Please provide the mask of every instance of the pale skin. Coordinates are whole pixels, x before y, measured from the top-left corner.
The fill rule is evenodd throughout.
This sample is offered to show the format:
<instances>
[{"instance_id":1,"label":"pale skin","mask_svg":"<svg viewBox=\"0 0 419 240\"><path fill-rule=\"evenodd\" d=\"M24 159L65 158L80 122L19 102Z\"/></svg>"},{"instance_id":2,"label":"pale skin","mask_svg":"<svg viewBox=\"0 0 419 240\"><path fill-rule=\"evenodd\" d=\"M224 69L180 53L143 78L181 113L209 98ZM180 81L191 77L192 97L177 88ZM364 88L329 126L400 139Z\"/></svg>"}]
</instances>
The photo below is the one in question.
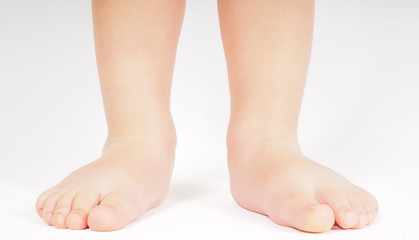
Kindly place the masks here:
<instances>
[{"instance_id":1,"label":"pale skin","mask_svg":"<svg viewBox=\"0 0 419 240\"><path fill-rule=\"evenodd\" d=\"M309 232L323 232L329 230L335 223L344 229L361 228L373 222L378 212L378 204L373 195L352 183L334 171L311 160L302 153L297 136L298 119L310 57L313 27L314 0L219 0L218 5L221 31L228 70L231 99L231 116L227 136L228 161L232 194L237 203L245 209L266 215L278 224ZM60 183L41 194L36 205L39 214L47 224L60 228L79 229L90 228L97 231L108 231L120 229L140 217L142 213L161 204L168 192L176 142L176 134L170 111L170 89L178 39L183 19L185 0L128 0L118 1L92 0L97 63L108 127L108 137L100 158L70 174Z\"/></svg>"}]
</instances>

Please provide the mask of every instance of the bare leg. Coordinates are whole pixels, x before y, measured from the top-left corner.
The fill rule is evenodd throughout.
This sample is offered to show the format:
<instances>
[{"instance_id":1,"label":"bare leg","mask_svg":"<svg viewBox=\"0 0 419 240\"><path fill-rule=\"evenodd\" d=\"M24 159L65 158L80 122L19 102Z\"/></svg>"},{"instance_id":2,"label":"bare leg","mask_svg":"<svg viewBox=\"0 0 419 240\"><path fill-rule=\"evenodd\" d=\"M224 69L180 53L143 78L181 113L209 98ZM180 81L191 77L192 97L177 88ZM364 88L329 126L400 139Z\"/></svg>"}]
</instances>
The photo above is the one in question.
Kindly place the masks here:
<instances>
[{"instance_id":1,"label":"bare leg","mask_svg":"<svg viewBox=\"0 0 419 240\"><path fill-rule=\"evenodd\" d=\"M314 0L247 0L243 1L219 0L219 15L225 53L227 62L231 95L231 115L227 139L228 155L232 194L238 204L249 210L267 215L275 222L281 225L294 227L304 231L315 232L322 232L331 228L335 222L343 228L360 228L372 222L377 214L378 206L374 197L366 191L354 185L337 173L309 159L301 152L297 137L297 124L310 57L314 11Z\"/></svg>"},{"instance_id":2,"label":"bare leg","mask_svg":"<svg viewBox=\"0 0 419 240\"><path fill-rule=\"evenodd\" d=\"M36 204L38 213L47 224L60 228L81 229L88 227L94 230L106 231L119 229L138 218L143 212L160 204L167 195L171 173L173 166L176 136L169 105L171 81L178 39L183 19L185 0L122 0L118 1L92 0L96 54L100 81L108 126L108 137L101 158L75 171L58 184L41 194Z\"/></svg>"}]
</instances>

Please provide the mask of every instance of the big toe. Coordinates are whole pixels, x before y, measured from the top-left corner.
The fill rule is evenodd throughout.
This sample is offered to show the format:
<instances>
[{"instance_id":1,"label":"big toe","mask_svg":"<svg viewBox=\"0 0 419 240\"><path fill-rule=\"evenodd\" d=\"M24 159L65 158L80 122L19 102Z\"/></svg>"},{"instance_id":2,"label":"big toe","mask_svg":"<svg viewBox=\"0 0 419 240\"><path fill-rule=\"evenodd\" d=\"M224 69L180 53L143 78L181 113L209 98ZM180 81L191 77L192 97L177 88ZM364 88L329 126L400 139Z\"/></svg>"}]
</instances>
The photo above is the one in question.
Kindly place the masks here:
<instances>
[{"instance_id":1,"label":"big toe","mask_svg":"<svg viewBox=\"0 0 419 240\"><path fill-rule=\"evenodd\" d=\"M304 231L311 232L324 232L332 228L334 224L335 220L334 218L332 209L328 206L323 204L307 204L309 205L301 206L294 210L293 222L293 226Z\"/></svg>"},{"instance_id":2,"label":"big toe","mask_svg":"<svg viewBox=\"0 0 419 240\"><path fill-rule=\"evenodd\" d=\"M128 198L120 194L115 193L113 194L111 193L104 198L99 205L93 208L90 212L88 218L88 224L89 228L95 231L112 231L120 229L136 219L143 211L137 209L133 206L132 202L129 202Z\"/></svg>"},{"instance_id":3,"label":"big toe","mask_svg":"<svg viewBox=\"0 0 419 240\"><path fill-rule=\"evenodd\" d=\"M322 204L316 201L314 197L309 194L305 193L296 194L288 198L281 204L279 203L277 208L275 212L271 217L274 221L282 225L289 225L303 231L310 232L324 232L332 228L334 224L335 220L334 215L332 209L328 205Z\"/></svg>"}]
</instances>

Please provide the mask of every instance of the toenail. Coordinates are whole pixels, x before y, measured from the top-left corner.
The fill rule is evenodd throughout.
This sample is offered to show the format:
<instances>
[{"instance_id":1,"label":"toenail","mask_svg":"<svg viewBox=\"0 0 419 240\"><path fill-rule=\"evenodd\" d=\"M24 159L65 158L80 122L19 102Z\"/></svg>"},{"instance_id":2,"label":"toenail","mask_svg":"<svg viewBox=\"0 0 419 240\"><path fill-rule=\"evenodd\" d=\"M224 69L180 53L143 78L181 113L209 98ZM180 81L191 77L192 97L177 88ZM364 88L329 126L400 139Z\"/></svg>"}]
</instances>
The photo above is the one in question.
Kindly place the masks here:
<instances>
[{"instance_id":1,"label":"toenail","mask_svg":"<svg viewBox=\"0 0 419 240\"><path fill-rule=\"evenodd\" d=\"M320 205L316 204L311 206L308 208L309 211L313 211L315 209Z\"/></svg>"},{"instance_id":2,"label":"toenail","mask_svg":"<svg viewBox=\"0 0 419 240\"><path fill-rule=\"evenodd\" d=\"M47 213L45 216L46 219L51 218L53 214L51 213Z\"/></svg>"},{"instance_id":3,"label":"toenail","mask_svg":"<svg viewBox=\"0 0 419 240\"><path fill-rule=\"evenodd\" d=\"M359 216L361 220L361 217L364 221L365 219L368 224L368 215L366 214L362 214Z\"/></svg>"},{"instance_id":4,"label":"toenail","mask_svg":"<svg viewBox=\"0 0 419 240\"><path fill-rule=\"evenodd\" d=\"M54 216L55 218L59 217L63 218L61 217L65 217L65 215L61 213L55 213Z\"/></svg>"},{"instance_id":5,"label":"toenail","mask_svg":"<svg viewBox=\"0 0 419 240\"><path fill-rule=\"evenodd\" d=\"M61 214L54 214L53 219L52 217L51 222L55 227L60 228L64 228L66 227L64 223L65 220L65 216Z\"/></svg>"},{"instance_id":6,"label":"toenail","mask_svg":"<svg viewBox=\"0 0 419 240\"><path fill-rule=\"evenodd\" d=\"M346 211L348 212L344 212L344 216L348 218L356 217L357 213L356 215L355 213L351 211Z\"/></svg>"},{"instance_id":7,"label":"toenail","mask_svg":"<svg viewBox=\"0 0 419 240\"><path fill-rule=\"evenodd\" d=\"M373 213L369 212L368 215L369 220L372 220L374 219L375 215ZM372 222L373 221L371 221L371 222Z\"/></svg>"},{"instance_id":8,"label":"toenail","mask_svg":"<svg viewBox=\"0 0 419 240\"><path fill-rule=\"evenodd\" d=\"M68 217L77 217L77 218L81 217L79 214L75 213L71 213L71 215L70 213Z\"/></svg>"}]
</instances>

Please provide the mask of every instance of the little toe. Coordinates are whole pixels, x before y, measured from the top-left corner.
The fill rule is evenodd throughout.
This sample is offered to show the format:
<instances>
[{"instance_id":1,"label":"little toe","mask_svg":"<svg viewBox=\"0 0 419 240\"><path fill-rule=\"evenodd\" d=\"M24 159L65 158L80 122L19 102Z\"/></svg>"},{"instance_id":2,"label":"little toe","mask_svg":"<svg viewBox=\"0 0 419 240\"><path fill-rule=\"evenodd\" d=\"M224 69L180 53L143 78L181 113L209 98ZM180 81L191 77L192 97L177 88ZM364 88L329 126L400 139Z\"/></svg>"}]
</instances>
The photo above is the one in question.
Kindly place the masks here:
<instances>
[{"instance_id":1,"label":"little toe","mask_svg":"<svg viewBox=\"0 0 419 240\"><path fill-rule=\"evenodd\" d=\"M51 194L45 201L42 212L42 217L45 222L49 225L53 225L51 221L54 214L55 207L58 200L61 198L62 194L58 192Z\"/></svg>"},{"instance_id":2,"label":"little toe","mask_svg":"<svg viewBox=\"0 0 419 240\"><path fill-rule=\"evenodd\" d=\"M285 220L290 225L298 229L308 232L323 232L328 230L332 228L334 224L335 220L333 212L331 208L327 205L318 203L313 196L307 193L299 193L287 198L280 208L283 211L278 211L278 219ZM275 221L275 215L271 218Z\"/></svg>"},{"instance_id":3,"label":"little toe","mask_svg":"<svg viewBox=\"0 0 419 240\"><path fill-rule=\"evenodd\" d=\"M88 215L92 208L98 204L100 197L100 193L96 191L81 190L74 198L72 208L69 214L66 219L66 224L69 229L75 230L79 230L87 228L87 221Z\"/></svg>"},{"instance_id":4,"label":"little toe","mask_svg":"<svg viewBox=\"0 0 419 240\"><path fill-rule=\"evenodd\" d=\"M346 196L342 193L338 191L332 190L327 190L321 191L317 194L317 200L322 203L329 205L333 210L336 222L341 228L348 229L353 227L358 224L358 216L356 212L352 209L351 205Z\"/></svg>"},{"instance_id":5,"label":"little toe","mask_svg":"<svg viewBox=\"0 0 419 240\"><path fill-rule=\"evenodd\" d=\"M368 220L368 224L366 225L369 225L374 222L375 218L376 218L376 214L372 211L367 211Z\"/></svg>"},{"instance_id":6,"label":"little toe","mask_svg":"<svg viewBox=\"0 0 419 240\"><path fill-rule=\"evenodd\" d=\"M139 217L139 216L144 210L135 209L135 207L133 207L133 203L129 202L129 198L121 194L115 193L111 193L103 198L100 204L92 209L89 215L88 220L88 224L89 228L95 231L110 231L117 230L122 228ZM134 216L133 213L137 213Z\"/></svg>"},{"instance_id":7,"label":"little toe","mask_svg":"<svg viewBox=\"0 0 419 240\"><path fill-rule=\"evenodd\" d=\"M71 207L75 194L76 193L70 193L63 195L57 202L55 207L54 214L51 220L52 225L53 225L58 228L67 228L67 226L65 222L66 218L69 213L71 209Z\"/></svg>"},{"instance_id":8,"label":"little toe","mask_svg":"<svg viewBox=\"0 0 419 240\"><path fill-rule=\"evenodd\" d=\"M365 213L358 215L359 221L357 225L352 228L356 229L359 229L365 227L368 223L368 215Z\"/></svg>"}]
</instances>

